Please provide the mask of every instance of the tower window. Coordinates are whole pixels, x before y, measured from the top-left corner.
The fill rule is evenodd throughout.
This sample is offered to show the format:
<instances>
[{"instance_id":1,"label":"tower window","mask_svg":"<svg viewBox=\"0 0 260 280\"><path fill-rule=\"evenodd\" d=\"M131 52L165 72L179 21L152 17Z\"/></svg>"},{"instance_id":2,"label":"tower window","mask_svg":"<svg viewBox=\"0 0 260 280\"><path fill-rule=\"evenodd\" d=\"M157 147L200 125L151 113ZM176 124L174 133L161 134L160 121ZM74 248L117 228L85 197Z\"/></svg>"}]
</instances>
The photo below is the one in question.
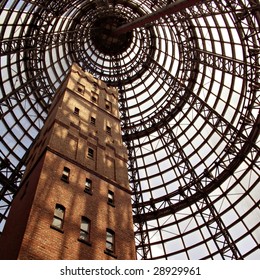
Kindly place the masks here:
<instances>
[{"instance_id":1,"label":"tower window","mask_svg":"<svg viewBox=\"0 0 260 280\"><path fill-rule=\"evenodd\" d=\"M93 86L93 90L96 91L98 87L97 83L93 83L92 86Z\"/></svg>"},{"instance_id":2,"label":"tower window","mask_svg":"<svg viewBox=\"0 0 260 280\"><path fill-rule=\"evenodd\" d=\"M94 159L94 150L92 148L88 148L88 158Z\"/></svg>"},{"instance_id":3,"label":"tower window","mask_svg":"<svg viewBox=\"0 0 260 280\"><path fill-rule=\"evenodd\" d=\"M89 219L85 217L81 217L81 218L80 235L78 240L88 244L90 245L89 240L90 242L90 221Z\"/></svg>"},{"instance_id":4,"label":"tower window","mask_svg":"<svg viewBox=\"0 0 260 280\"><path fill-rule=\"evenodd\" d=\"M79 83L77 83L77 89L78 93L82 94L83 96L84 94L85 89L84 85L83 85Z\"/></svg>"},{"instance_id":5,"label":"tower window","mask_svg":"<svg viewBox=\"0 0 260 280\"><path fill-rule=\"evenodd\" d=\"M112 110L112 103L110 101L106 100L105 103L105 108L106 110L111 112Z\"/></svg>"},{"instance_id":6,"label":"tower window","mask_svg":"<svg viewBox=\"0 0 260 280\"><path fill-rule=\"evenodd\" d=\"M85 187L84 192L88 193L92 193L92 181L90 179L86 178Z\"/></svg>"},{"instance_id":7,"label":"tower window","mask_svg":"<svg viewBox=\"0 0 260 280\"><path fill-rule=\"evenodd\" d=\"M107 199L108 204L112 205L113 207L114 205L114 192L110 190L108 190L108 201Z\"/></svg>"},{"instance_id":8,"label":"tower window","mask_svg":"<svg viewBox=\"0 0 260 280\"><path fill-rule=\"evenodd\" d=\"M79 108L75 107L74 110L74 114L78 116L79 116L79 110L80 112Z\"/></svg>"},{"instance_id":9,"label":"tower window","mask_svg":"<svg viewBox=\"0 0 260 280\"><path fill-rule=\"evenodd\" d=\"M58 230L62 231L63 226L64 222L65 211L65 207L63 205L57 204L56 203L56 208L55 206L53 221L51 227Z\"/></svg>"},{"instance_id":10,"label":"tower window","mask_svg":"<svg viewBox=\"0 0 260 280\"><path fill-rule=\"evenodd\" d=\"M111 127L110 126L106 126L106 130L107 134L111 135Z\"/></svg>"},{"instance_id":11,"label":"tower window","mask_svg":"<svg viewBox=\"0 0 260 280\"><path fill-rule=\"evenodd\" d=\"M90 123L93 125L97 124L96 123L96 118L92 117L90 119Z\"/></svg>"},{"instance_id":12,"label":"tower window","mask_svg":"<svg viewBox=\"0 0 260 280\"><path fill-rule=\"evenodd\" d=\"M91 100L92 102L97 103L98 101L98 95L93 93L92 92Z\"/></svg>"},{"instance_id":13,"label":"tower window","mask_svg":"<svg viewBox=\"0 0 260 280\"><path fill-rule=\"evenodd\" d=\"M83 89L80 87L78 87L77 91L82 94L83 93Z\"/></svg>"},{"instance_id":14,"label":"tower window","mask_svg":"<svg viewBox=\"0 0 260 280\"><path fill-rule=\"evenodd\" d=\"M69 182L70 170L68 167L64 167L61 179L66 182Z\"/></svg>"},{"instance_id":15,"label":"tower window","mask_svg":"<svg viewBox=\"0 0 260 280\"><path fill-rule=\"evenodd\" d=\"M115 235L114 231L110 230L112 229L107 229L106 234L106 251L108 251L112 253L115 251Z\"/></svg>"}]
</instances>

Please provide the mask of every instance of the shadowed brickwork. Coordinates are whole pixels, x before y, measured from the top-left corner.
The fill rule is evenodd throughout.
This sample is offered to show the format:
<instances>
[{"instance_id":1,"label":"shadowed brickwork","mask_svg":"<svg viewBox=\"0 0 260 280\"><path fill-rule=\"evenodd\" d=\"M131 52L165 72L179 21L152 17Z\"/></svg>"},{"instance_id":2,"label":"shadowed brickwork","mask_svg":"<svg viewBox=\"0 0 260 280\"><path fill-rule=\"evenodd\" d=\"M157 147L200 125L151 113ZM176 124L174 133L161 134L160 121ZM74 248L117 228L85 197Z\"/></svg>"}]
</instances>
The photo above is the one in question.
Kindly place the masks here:
<instances>
[{"instance_id":1,"label":"shadowed brickwork","mask_svg":"<svg viewBox=\"0 0 260 280\"><path fill-rule=\"evenodd\" d=\"M126 163L127 159L127 151L122 142L120 123L117 101L118 95L117 90L94 78L89 74L82 71L77 65L73 65L65 81L58 90L47 120L35 145L31 150L21 189L14 200L6 226L0 240L1 252L0 259L136 259L133 228L131 202Z\"/></svg>"}]
</instances>

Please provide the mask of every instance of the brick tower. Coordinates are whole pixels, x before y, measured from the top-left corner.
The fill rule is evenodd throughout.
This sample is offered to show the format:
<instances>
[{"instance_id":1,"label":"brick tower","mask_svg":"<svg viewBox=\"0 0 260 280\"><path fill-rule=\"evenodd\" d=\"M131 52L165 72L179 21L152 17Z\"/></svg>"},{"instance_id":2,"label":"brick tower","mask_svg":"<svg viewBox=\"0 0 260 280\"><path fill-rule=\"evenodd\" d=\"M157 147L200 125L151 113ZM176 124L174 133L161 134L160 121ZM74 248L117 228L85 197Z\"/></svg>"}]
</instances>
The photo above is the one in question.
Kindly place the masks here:
<instances>
[{"instance_id":1,"label":"brick tower","mask_svg":"<svg viewBox=\"0 0 260 280\"><path fill-rule=\"evenodd\" d=\"M104 82L97 80L91 75L82 71L75 63L71 69L65 81L57 92L45 124L30 154L21 187L13 202L9 217L0 240L0 259L95 259L136 259L133 229L131 203L126 164L127 158L127 152L122 142L119 114L117 102L118 96L116 89L108 87Z\"/></svg>"}]
</instances>

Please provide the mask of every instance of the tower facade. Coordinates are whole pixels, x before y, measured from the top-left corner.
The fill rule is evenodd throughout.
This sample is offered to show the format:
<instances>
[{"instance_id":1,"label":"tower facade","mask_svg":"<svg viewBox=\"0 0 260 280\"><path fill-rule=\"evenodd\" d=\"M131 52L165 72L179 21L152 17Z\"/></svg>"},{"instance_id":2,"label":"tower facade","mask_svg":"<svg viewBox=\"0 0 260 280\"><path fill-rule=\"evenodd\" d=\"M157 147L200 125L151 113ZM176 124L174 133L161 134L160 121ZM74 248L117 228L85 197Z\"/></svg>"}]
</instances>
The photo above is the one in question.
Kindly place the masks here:
<instances>
[{"instance_id":1,"label":"tower facade","mask_svg":"<svg viewBox=\"0 0 260 280\"><path fill-rule=\"evenodd\" d=\"M1 247L0 258L5 259L136 259L135 249L132 216L131 201L126 164L127 158L127 151L122 142L118 107L117 103L118 95L117 90L96 79L91 75L82 71L75 63L71 69L66 79L57 92L45 124L30 154L21 188L13 202L8 221L0 240Z\"/></svg>"}]
</instances>

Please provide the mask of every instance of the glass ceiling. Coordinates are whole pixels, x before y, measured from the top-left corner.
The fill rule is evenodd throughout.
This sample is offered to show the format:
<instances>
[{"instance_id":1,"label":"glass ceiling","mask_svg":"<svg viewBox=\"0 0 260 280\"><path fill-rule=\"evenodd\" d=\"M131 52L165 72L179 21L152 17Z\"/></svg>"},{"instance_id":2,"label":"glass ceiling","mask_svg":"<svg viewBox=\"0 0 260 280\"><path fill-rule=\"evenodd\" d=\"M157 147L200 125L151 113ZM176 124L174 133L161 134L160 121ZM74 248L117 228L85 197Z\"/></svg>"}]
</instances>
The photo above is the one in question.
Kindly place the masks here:
<instances>
[{"instance_id":1,"label":"glass ceiling","mask_svg":"<svg viewBox=\"0 0 260 280\"><path fill-rule=\"evenodd\" d=\"M128 149L129 160L128 165L130 185L133 192L133 215L138 259L260 259L259 163L260 45L260 5L258 0L208 1L199 1L191 7L163 17L132 30L125 36L119 37L124 44L111 44L111 50L107 47L108 41L118 39L109 36L102 46L102 36L107 35L100 31L102 21L117 25L145 16L177 1L119 1L97 1L77 0L67 1L21 0L4 1L0 2L0 57L1 61L0 78L0 220L1 230L5 223L13 195L17 192L28 152L43 125L56 90L62 82L73 62L77 63L86 71L119 89L120 97L119 104L124 142Z\"/></svg>"}]
</instances>

